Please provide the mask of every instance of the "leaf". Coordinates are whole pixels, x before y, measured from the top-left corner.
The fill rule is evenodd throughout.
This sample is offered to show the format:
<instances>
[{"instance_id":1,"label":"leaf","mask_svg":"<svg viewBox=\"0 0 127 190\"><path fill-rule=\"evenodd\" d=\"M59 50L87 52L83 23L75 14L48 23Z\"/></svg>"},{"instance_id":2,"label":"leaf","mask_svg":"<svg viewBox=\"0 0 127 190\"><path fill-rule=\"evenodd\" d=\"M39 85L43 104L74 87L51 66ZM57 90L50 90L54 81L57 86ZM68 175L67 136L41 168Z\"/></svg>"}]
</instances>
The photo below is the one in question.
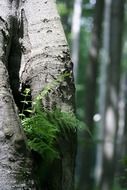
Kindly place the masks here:
<instances>
[{"instance_id":1,"label":"leaf","mask_svg":"<svg viewBox=\"0 0 127 190\"><path fill-rule=\"evenodd\" d=\"M23 103L27 105L28 105L29 102L24 100L25 101L21 101L21 103Z\"/></svg>"},{"instance_id":2,"label":"leaf","mask_svg":"<svg viewBox=\"0 0 127 190\"><path fill-rule=\"evenodd\" d=\"M22 113L19 114L20 118L21 116L25 117L26 116Z\"/></svg>"},{"instance_id":3,"label":"leaf","mask_svg":"<svg viewBox=\"0 0 127 190\"><path fill-rule=\"evenodd\" d=\"M30 88L25 88L24 93L24 94L28 95L30 92Z\"/></svg>"},{"instance_id":4,"label":"leaf","mask_svg":"<svg viewBox=\"0 0 127 190\"><path fill-rule=\"evenodd\" d=\"M33 110L27 109L23 111L30 113L33 113Z\"/></svg>"}]
</instances>

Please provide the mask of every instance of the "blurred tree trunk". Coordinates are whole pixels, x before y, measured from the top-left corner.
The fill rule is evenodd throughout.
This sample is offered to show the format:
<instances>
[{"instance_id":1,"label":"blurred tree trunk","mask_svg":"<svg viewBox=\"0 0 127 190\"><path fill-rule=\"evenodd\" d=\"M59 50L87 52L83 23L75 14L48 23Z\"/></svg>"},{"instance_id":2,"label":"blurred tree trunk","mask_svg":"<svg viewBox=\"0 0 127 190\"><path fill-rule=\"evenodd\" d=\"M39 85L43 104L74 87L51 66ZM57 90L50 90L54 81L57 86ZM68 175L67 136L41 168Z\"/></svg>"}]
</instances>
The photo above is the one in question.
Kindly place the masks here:
<instances>
[{"instance_id":1,"label":"blurred tree trunk","mask_svg":"<svg viewBox=\"0 0 127 190\"><path fill-rule=\"evenodd\" d=\"M102 170L99 189L102 190L108 190L112 188L114 176L115 167L116 145L117 135L118 123L118 119L119 121L118 114L119 92L120 77L121 65L122 39L123 29L124 7L124 0L119 0L113 1L106 0L105 3L105 19L104 26L103 49L103 56L102 61L101 80L103 80L101 86L101 92L100 97L101 101L100 103L101 117L102 115L101 127L103 127L103 145L102 166Z\"/></svg>"},{"instance_id":2,"label":"blurred tree trunk","mask_svg":"<svg viewBox=\"0 0 127 190\"><path fill-rule=\"evenodd\" d=\"M85 122L91 133L92 134L94 130L94 126L93 117L95 113L95 107L97 83L97 76L99 65L99 53L101 41L102 29L103 16L104 0L98 0L96 1L94 19L92 34L91 46L89 52L89 61L86 70L86 78L85 89L86 93L85 102ZM80 181L78 186L80 190L92 190L93 185L94 181L93 166L95 160L94 151L94 146L92 142L91 136L85 131L83 136L84 142L85 140L84 144L82 152L83 152L81 157L81 168Z\"/></svg>"},{"instance_id":3,"label":"blurred tree trunk","mask_svg":"<svg viewBox=\"0 0 127 190\"><path fill-rule=\"evenodd\" d=\"M119 125L117 133L117 137L116 158L117 159L116 162L115 176L118 176L119 181L120 185L122 188L126 188L127 183L126 180L126 167L124 163L124 159L126 158L127 152L127 139L126 141L127 133L127 115L126 117L127 109L127 103L126 99L127 95L127 75L126 71L123 71L121 75L120 86L120 93L119 110Z\"/></svg>"},{"instance_id":4,"label":"blurred tree trunk","mask_svg":"<svg viewBox=\"0 0 127 190\"><path fill-rule=\"evenodd\" d=\"M76 82L77 80L78 65L79 57L79 47L80 29L82 8L82 0L75 0L74 3L73 13L72 22L72 27L71 31L72 35L72 43L71 48L72 60L74 64L74 77Z\"/></svg>"},{"instance_id":5,"label":"blurred tree trunk","mask_svg":"<svg viewBox=\"0 0 127 190\"><path fill-rule=\"evenodd\" d=\"M126 140L127 134L127 99L126 101L127 93L127 74L125 71L125 75L124 88L124 97L125 95L124 100L124 129L123 136L121 137L123 141L122 142L124 143L121 143L122 149L123 147L123 153L125 157L127 154L127 138Z\"/></svg>"},{"instance_id":6,"label":"blurred tree trunk","mask_svg":"<svg viewBox=\"0 0 127 190\"><path fill-rule=\"evenodd\" d=\"M123 189L125 188L126 190L127 184L127 179L126 181L127 171L127 166L126 162L127 152L127 99L126 101L127 93L127 73L126 75L125 90L125 94L124 115L125 116L124 121L124 128L122 132L124 133L121 136L120 143L121 143L119 147L117 149L117 156L119 159L119 154L121 156L119 160L117 161L121 160L123 161L119 163L118 161L118 165L119 164L117 167L117 171L116 175L119 176L119 183L121 188ZM121 149L118 149L119 148Z\"/></svg>"},{"instance_id":7,"label":"blurred tree trunk","mask_svg":"<svg viewBox=\"0 0 127 190\"><path fill-rule=\"evenodd\" d=\"M21 67L20 71L21 75L20 79L23 86L29 86L31 90L32 100L45 88L47 84L51 84L55 79L57 80L59 76L63 75L67 73L67 75L59 85L48 93L44 98L43 96L42 104L44 110L52 110L56 107L61 109L61 111L70 113L74 113L74 83L72 69L72 63L70 58L70 54L64 33L56 7L55 0L47 0L43 1L39 0L29 0L22 3L21 15L22 23L22 47L23 51L22 54ZM58 145L61 156L59 160L55 160L50 170L49 175L46 180L44 185L42 183L40 189L47 190L74 190L74 169L75 165L76 143L76 133L75 129L70 129L70 131L66 131L66 125L65 127L65 132L59 136L57 147Z\"/></svg>"}]
</instances>

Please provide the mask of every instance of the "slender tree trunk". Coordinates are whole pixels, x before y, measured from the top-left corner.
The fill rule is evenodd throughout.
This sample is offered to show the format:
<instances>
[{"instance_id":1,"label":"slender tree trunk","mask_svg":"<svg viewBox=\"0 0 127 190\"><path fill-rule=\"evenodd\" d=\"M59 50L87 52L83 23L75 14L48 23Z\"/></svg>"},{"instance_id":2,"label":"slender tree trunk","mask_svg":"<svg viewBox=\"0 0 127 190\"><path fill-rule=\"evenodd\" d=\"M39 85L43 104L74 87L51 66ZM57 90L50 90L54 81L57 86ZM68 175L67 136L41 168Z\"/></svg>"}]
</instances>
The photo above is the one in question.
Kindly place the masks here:
<instances>
[{"instance_id":1,"label":"slender tree trunk","mask_svg":"<svg viewBox=\"0 0 127 190\"><path fill-rule=\"evenodd\" d=\"M0 91L0 129L0 188L5 190L20 189L35 189L33 181L31 177L31 163L30 158L28 158L27 150L25 144L24 136L21 127L20 121L19 121L17 109L15 105L10 87L9 81L8 70L7 72L8 65L8 61L9 53L12 37L12 33L14 29L13 26L14 20L16 19L17 5L16 1L1 0L0 5Z\"/></svg>"},{"instance_id":2,"label":"slender tree trunk","mask_svg":"<svg viewBox=\"0 0 127 190\"><path fill-rule=\"evenodd\" d=\"M21 19L22 27L23 34L21 39L23 52L22 53L21 67L20 71L21 75L20 77L23 85L29 85L31 90L32 98L33 99L44 89L47 84L49 84L60 76L67 73L68 74L59 85L58 87L53 89L53 91L49 92L47 96L43 98L42 103L44 110L51 110L55 107L59 107L62 111L71 113L74 112L74 84L72 72L72 64L68 47L65 37L56 8L54 0L45 0L41 1L35 0L29 0L22 3L21 8ZM47 185L42 184L42 189L57 190L74 190L74 169L75 165L76 143L76 133L75 129L70 129L70 133L66 132L65 136L62 133L58 140L58 144L61 154L60 160L56 160L53 166L50 171L50 175L51 174L47 180Z\"/></svg>"},{"instance_id":3,"label":"slender tree trunk","mask_svg":"<svg viewBox=\"0 0 127 190\"><path fill-rule=\"evenodd\" d=\"M72 46L71 50L72 54L72 60L74 64L74 73L75 81L77 81L78 64L79 58L79 47L80 29L82 8L82 0L75 0L74 3L73 15L72 20L72 28L71 33L72 31Z\"/></svg>"},{"instance_id":4,"label":"slender tree trunk","mask_svg":"<svg viewBox=\"0 0 127 190\"><path fill-rule=\"evenodd\" d=\"M89 53L89 60L86 71L86 80L85 87L86 91L85 104L85 122L92 134L94 130L94 125L93 118L95 111L96 92L97 84L97 76L99 65L99 51L101 42L102 26L103 16L104 0L97 0L96 2L94 20L92 34L92 38L91 45ZM79 189L88 190L92 190L93 184L93 177L94 179L93 172L93 164L95 160L94 151L94 146L92 142L91 137L87 132L84 132L85 146L83 151L82 160L82 169L80 178L80 182Z\"/></svg>"},{"instance_id":5,"label":"slender tree trunk","mask_svg":"<svg viewBox=\"0 0 127 190\"><path fill-rule=\"evenodd\" d=\"M121 73L120 89L120 93L119 110L119 125L117 133L117 137L116 158L116 165L115 176L118 176L120 186L126 188L126 179L122 176L126 176L125 166L122 161L121 163L120 160L124 160L127 154L127 142L126 138L127 134L126 115L127 111L126 99L127 95L127 75L126 71L123 71L122 75Z\"/></svg>"},{"instance_id":6,"label":"slender tree trunk","mask_svg":"<svg viewBox=\"0 0 127 190\"><path fill-rule=\"evenodd\" d=\"M126 138L127 134L127 103L126 99L127 95L127 73L125 73L125 79L124 83L125 81L124 86L124 91L125 89L124 94L125 92L124 96L125 95L124 99L125 97L124 101L125 105L124 106L124 115L125 113L124 117L125 115L124 122L124 133L123 131L124 135L124 139L123 137L124 142L123 151L125 157L127 154L127 142Z\"/></svg>"},{"instance_id":7,"label":"slender tree trunk","mask_svg":"<svg viewBox=\"0 0 127 190\"><path fill-rule=\"evenodd\" d=\"M114 176L115 166L116 147L116 143L117 135L116 137L118 126L118 110L119 94L119 90L120 68L121 58L122 42L123 26L124 4L124 0L118 0L116 1L104 1L106 2L105 7L105 23L104 42L103 46L105 51L105 55L107 58L105 62L103 61L103 65L105 63L105 71L101 74L105 75L105 80L103 84L106 88L103 92L103 102L104 106L102 112L102 117L103 137L104 141L103 146L102 169L101 179L100 184L100 189L103 190L108 190L112 188Z\"/></svg>"},{"instance_id":8,"label":"slender tree trunk","mask_svg":"<svg viewBox=\"0 0 127 190\"><path fill-rule=\"evenodd\" d=\"M100 79L99 96L99 111L101 116L100 127L98 131L98 139L101 143L98 144L97 149L97 159L95 175L96 173L96 180L98 184L99 182L102 171L102 156L103 146L102 148L103 134L104 123L105 113L105 108L106 104L103 102L105 102L105 98L107 89L107 69L109 62L109 42L110 24L111 6L111 0L107 1L105 0L104 9L104 18L103 35L102 50L100 56L101 56L100 73Z\"/></svg>"}]
</instances>

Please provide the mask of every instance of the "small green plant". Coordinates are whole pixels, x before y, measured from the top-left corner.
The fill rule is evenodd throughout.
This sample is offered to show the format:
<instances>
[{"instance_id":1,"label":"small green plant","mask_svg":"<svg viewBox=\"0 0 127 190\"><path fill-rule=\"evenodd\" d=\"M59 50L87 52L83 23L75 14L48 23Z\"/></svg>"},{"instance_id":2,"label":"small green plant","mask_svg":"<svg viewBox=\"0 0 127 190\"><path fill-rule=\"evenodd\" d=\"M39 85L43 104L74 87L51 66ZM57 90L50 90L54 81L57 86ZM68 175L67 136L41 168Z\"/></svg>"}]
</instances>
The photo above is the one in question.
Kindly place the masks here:
<instances>
[{"instance_id":1,"label":"small green plant","mask_svg":"<svg viewBox=\"0 0 127 190\"><path fill-rule=\"evenodd\" d=\"M56 158L59 158L59 154L57 150L56 151L57 138L62 131L62 135L66 135L66 131L70 132L71 134L71 130L73 127L73 131L76 132L78 123L78 121L75 116L70 113L61 112L60 110L56 109L56 110L44 112L37 112L30 117L31 118L26 118L22 120L22 124L28 140L27 141L29 148L34 151L39 153L45 161L46 160L52 161Z\"/></svg>"},{"instance_id":2,"label":"small green plant","mask_svg":"<svg viewBox=\"0 0 127 190\"><path fill-rule=\"evenodd\" d=\"M46 86L43 90L35 99L33 103L33 110L29 109L25 110L31 113L30 117L25 117L24 113L24 109L20 115L22 123L25 133L27 137L27 143L29 148L37 153L42 156L43 160L53 161L55 158L59 158L60 156L58 151L56 148L58 137L61 134L66 136L66 132L71 134L72 130L76 134L77 126L81 126L81 124L79 121L72 112L66 113L57 108L51 111L46 110L42 110L41 100L46 96L49 91L51 92L56 86L64 80L64 78L69 76L71 74L67 73L64 73L64 74L60 76L51 83ZM26 97L30 94L30 89L25 89L24 94L24 101L21 102L24 104L28 104L27 100L26 102Z\"/></svg>"},{"instance_id":3,"label":"small green plant","mask_svg":"<svg viewBox=\"0 0 127 190\"><path fill-rule=\"evenodd\" d=\"M23 102L22 100L21 102L23 106L22 109L22 111L19 115L21 119L21 122L25 117L24 111L25 112L33 113L32 112L32 110L30 109L25 110L25 106L29 104L30 103L32 102L27 100L28 96L30 96L29 93L30 93L30 89L28 88L26 88L23 93L22 95L24 98Z\"/></svg>"}]
</instances>

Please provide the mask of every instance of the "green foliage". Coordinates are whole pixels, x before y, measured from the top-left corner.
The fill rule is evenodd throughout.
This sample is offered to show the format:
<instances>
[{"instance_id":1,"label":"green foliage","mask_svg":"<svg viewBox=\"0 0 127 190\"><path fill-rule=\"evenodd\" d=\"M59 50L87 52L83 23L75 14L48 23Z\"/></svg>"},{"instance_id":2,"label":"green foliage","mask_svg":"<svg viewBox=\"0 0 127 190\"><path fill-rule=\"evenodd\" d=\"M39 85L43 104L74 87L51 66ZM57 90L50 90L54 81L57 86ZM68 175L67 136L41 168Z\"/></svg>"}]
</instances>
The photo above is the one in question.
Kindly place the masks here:
<instances>
[{"instance_id":1,"label":"green foliage","mask_svg":"<svg viewBox=\"0 0 127 190\"><path fill-rule=\"evenodd\" d=\"M72 113L67 113L59 111L61 110L55 109L57 110L41 112L40 111L33 114L30 118L26 118L22 120L22 124L28 140L27 142L30 149L33 150L41 155L44 160L52 161L56 158L59 158L59 154L57 150L56 149L57 139L61 132L62 132L62 135L66 135L66 131L70 132L71 134L71 130L72 128L75 133L79 122L76 118Z\"/></svg>"},{"instance_id":2,"label":"green foliage","mask_svg":"<svg viewBox=\"0 0 127 190\"><path fill-rule=\"evenodd\" d=\"M61 133L66 136L67 135L66 133L76 132L79 122L75 116L72 112L66 113L57 108L51 111L47 110L42 110L41 100L46 96L48 92L50 92L59 85L63 81L65 77L69 77L70 73L64 73L64 74L60 76L49 84L47 84L45 88L43 90L35 99L33 103L33 109L31 110L32 109L23 110L21 114L20 114L24 130L27 137L27 143L29 148L37 153L42 156L43 160L45 160L51 162L56 158L59 158L59 152L56 148L58 143L58 138ZM29 89L26 89L24 93L25 100L21 102L23 102L23 104L27 104L26 98L29 93ZM28 118L24 117L24 111L30 112L31 116Z\"/></svg>"},{"instance_id":3,"label":"green foliage","mask_svg":"<svg viewBox=\"0 0 127 190\"><path fill-rule=\"evenodd\" d=\"M32 116L29 118L24 119L22 122L24 129L25 132L28 140L27 142L30 149L35 151L36 152L37 152L45 159L51 160L58 156L58 154L54 147L55 139L56 139L56 135L58 131L58 130L52 123L48 121L47 116L47 114L42 112L43 113L37 113Z\"/></svg>"},{"instance_id":4,"label":"green foliage","mask_svg":"<svg viewBox=\"0 0 127 190\"><path fill-rule=\"evenodd\" d=\"M23 118L25 118L25 116L24 112L28 112L31 113L31 110L27 110L29 109L25 110L25 105L27 105L32 102L27 100L27 99L30 95L29 96L30 92L30 89L28 88L26 88L23 93L22 96L24 96L24 100L20 102L24 105L23 106L22 111L19 115L22 121Z\"/></svg>"},{"instance_id":5,"label":"green foliage","mask_svg":"<svg viewBox=\"0 0 127 190\"><path fill-rule=\"evenodd\" d=\"M56 108L55 109L50 111L48 110L42 110L42 100L50 91L50 93L58 86L63 82L65 78L70 76L70 73L66 72L65 72L59 76L50 83L46 85L42 92L36 97L33 103L33 110L29 109L22 110L22 113L20 114L22 123L27 139L27 143L29 148L35 152L36 152L42 157L45 162L50 163L55 159L59 159L60 158L59 151L57 145L59 144L58 140L61 135L68 138L77 131L77 127L81 129L82 128L84 128L84 124L80 122L72 112L62 112L60 109ZM29 103L27 100L27 95L28 97L30 93L30 89L26 88L24 92L24 99L22 102L24 105ZM30 113L31 115L27 119L24 114L24 110L26 113L26 111ZM24 109L25 105L23 108Z\"/></svg>"},{"instance_id":6,"label":"green foliage","mask_svg":"<svg viewBox=\"0 0 127 190\"><path fill-rule=\"evenodd\" d=\"M61 2L59 2L57 6L59 14L63 15L67 15L68 13L68 9L65 3Z\"/></svg>"}]
</instances>

